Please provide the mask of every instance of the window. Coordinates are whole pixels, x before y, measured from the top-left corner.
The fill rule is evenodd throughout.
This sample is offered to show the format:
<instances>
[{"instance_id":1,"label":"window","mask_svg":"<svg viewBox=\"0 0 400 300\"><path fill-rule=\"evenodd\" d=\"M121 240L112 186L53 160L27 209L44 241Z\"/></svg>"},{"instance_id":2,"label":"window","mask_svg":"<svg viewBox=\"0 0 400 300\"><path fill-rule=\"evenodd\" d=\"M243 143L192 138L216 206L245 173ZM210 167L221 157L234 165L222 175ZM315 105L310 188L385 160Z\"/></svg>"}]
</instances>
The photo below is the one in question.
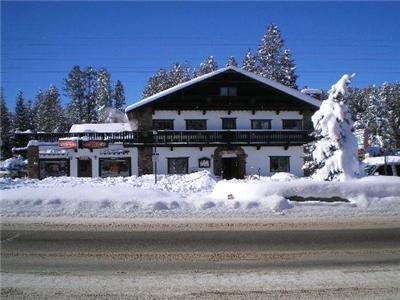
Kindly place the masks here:
<instances>
[{"instance_id":1,"label":"window","mask_svg":"<svg viewBox=\"0 0 400 300\"><path fill-rule=\"evenodd\" d=\"M43 159L39 160L39 178L42 179L48 177L50 177L69 176L69 168L70 170L69 160L65 159L54 159L42 160Z\"/></svg>"},{"instance_id":2,"label":"window","mask_svg":"<svg viewBox=\"0 0 400 300\"><path fill-rule=\"evenodd\" d=\"M220 96L237 96L237 88L235 87L221 87L220 90Z\"/></svg>"},{"instance_id":3,"label":"window","mask_svg":"<svg viewBox=\"0 0 400 300\"><path fill-rule=\"evenodd\" d=\"M207 128L206 121L208 120L186 120L186 130L206 130Z\"/></svg>"},{"instance_id":4,"label":"window","mask_svg":"<svg viewBox=\"0 0 400 300\"><path fill-rule=\"evenodd\" d=\"M302 120L282 120L283 124L282 128L285 129L298 130L302 130Z\"/></svg>"},{"instance_id":5,"label":"window","mask_svg":"<svg viewBox=\"0 0 400 300\"><path fill-rule=\"evenodd\" d=\"M273 157L270 157L270 172L290 172L289 157L281 156L277 156Z\"/></svg>"},{"instance_id":6,"label":"window","mask_svg":"<svg viewBox=\"0 0 400 300\"><path fill-rule=\"evenodd\" d=\"M257 120L251 120L251 129L271 129L271 120L264 119L261 119Z\"/></svg>"},{"instance_id":7,"label":"window","mask_svg":"<svg viewBox=\"0 0 400 300\"><path fill-rule=\"evenodd\" d=\"M173 125L174 120L158 119L154 119L153 122L153 129L156 130L174 130L174 123Z\"/></svg>"},{"instance_id":8,"label":"window","mask_svg":"<svg viewBox=\"0 0 400 300\"><path fill-rule=\"evenodd\" d=\"M123 176L123 177L132 175L131 174L131 169L130 158L101 158L100 160L99 158L100 177L114 177Z\"/></svg>"},{"instance_id":9,"label":"window","mask_svg":"<svg viewBox=\"0 0 400 300\"><path fill-rule=\"evenodd\" d=\"M168 158L168 174L187 174L188 172L188 158Z\"/></svg>"},{"instance_id":10,"label":"window","mask_svg":"<svg viewBox=\"0 0 400 300\"><path fill-rule=\"evenodd\" d=\"M236 118L222 118L222 129L236 129Z\"/></svg>"}]
</instances>

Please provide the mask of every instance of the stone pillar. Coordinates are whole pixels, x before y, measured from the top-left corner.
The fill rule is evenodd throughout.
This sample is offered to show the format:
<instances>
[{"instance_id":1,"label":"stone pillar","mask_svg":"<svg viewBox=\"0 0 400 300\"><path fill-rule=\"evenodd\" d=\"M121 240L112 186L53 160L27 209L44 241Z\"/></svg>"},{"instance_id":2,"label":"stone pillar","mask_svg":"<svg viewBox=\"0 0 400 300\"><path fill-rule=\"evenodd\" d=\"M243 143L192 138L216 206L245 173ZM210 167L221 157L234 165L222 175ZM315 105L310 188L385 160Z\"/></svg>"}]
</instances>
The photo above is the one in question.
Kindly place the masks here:
<instances>
[{"instance_id":1,"label":"stone pillar","mask_svg":"<svg viewBox=\"0 0 400 300\"><path fill-rule=\"evenodd\" d=\"M303 129L309 131L309 132L313 131L313 125L311 119L311 118L314 113L313 111L307 110L303 112Z\"/></svg>"},{"instance_id":2,"label":"stone pillar","mask_svg":"<svg viewBox=\"0 0 400 300\"><path fill-rule=\"evenodd\" d=\"M153 172L153 167L152 154L153 148L148 146L139 146L138 149L138 174L139 176L147 174L152 174Z\"/></svg>"},{"instance_id":3,"label":"stone pillar","mask_svg":"<svg viewBox=\"0 0 400 300\"><path fill-rule=\"evenodd\" d=\"M39 147L37 146L28 146L27 149L28 169L28 177L32 178L39 179Z\"/></svg>"}]
</instances>

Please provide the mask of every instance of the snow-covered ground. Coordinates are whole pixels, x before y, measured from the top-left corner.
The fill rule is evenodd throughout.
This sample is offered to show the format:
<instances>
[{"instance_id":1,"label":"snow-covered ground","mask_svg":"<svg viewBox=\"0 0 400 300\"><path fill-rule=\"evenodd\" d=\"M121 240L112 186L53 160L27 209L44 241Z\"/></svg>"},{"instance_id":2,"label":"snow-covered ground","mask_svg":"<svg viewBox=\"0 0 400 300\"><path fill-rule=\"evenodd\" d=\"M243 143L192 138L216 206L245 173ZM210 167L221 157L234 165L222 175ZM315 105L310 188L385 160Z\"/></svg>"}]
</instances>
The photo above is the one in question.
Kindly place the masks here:
<instances>
[{"instance_id":1,"label":"snow-covered ground","mask_svg":"<svg viewBox=\"0 0 400 300\"><path fill-rule=\"evenodd\" d=\"M158 184L154 184L154 175L107 178L84 178L68 177L48 178L40 181L31 179L0 179L1 196L0 207L2 217L55 217L59 216L74 217L111 217L115 218L138 217L259 217L279 215L299 217L344 217L377 215L382 216L395 216L400 214L400 177L374 176L342 182L330 182L318 181L307 178L297 178L290 174L280 173L270 177L254 177L243 180L219 180L206 171L184 175L158 175ZM295 202L287 199L292 196L323 198L338 197L347 199L351 202L337 202L329 203L316 201L308 202Z\"/></svg>"}]
</instances>

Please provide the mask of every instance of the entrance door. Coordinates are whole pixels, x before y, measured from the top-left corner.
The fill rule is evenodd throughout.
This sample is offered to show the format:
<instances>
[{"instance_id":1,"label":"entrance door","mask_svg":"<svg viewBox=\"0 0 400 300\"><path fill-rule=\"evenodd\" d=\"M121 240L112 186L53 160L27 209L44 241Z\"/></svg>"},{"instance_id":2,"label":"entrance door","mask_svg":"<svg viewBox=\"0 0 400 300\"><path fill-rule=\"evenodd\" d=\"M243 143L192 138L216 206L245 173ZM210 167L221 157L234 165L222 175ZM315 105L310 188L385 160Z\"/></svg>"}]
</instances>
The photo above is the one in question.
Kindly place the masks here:
<instances>
[{"instance_id":1,"label":"entrance door","mask_svg":"<svg viewBox=\"0 0 400 300\"><path fill-rule=\"evenodd\" d=\"M78 177L92 177L92 160L90 159L78 159Z\"/></svg>"},{"instance_id":2,"label":"entrance door","mask_svg":"<svg viewBox=\"0 0 400 300\"><path fill-rule=\"evenodd\" d=\"M234 178L238 178L238 158L234 157L235 158L222 158L222 165L223 179L227 179L228 180Z\"/></svg>"}]
</instances>

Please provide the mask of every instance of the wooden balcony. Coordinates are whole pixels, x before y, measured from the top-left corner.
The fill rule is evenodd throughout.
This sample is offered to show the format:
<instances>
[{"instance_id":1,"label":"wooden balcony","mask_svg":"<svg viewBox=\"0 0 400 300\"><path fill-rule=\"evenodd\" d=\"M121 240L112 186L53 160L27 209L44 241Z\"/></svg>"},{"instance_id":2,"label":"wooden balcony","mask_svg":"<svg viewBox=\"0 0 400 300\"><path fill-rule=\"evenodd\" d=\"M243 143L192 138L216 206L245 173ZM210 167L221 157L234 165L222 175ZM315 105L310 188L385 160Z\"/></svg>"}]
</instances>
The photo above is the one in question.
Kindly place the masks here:
<instances>
[{"instance_id":1,"label":"wooden balcony","mask_svg":"<svg viewBox=\"0 0 400 300\"><path fill-rule=\"evenodd\" d=\"M293 145L301 145L310 141L309 131L301 130L233 130L231 131L225 130L219 131L159 131L155 133L152 131L134 131L114 133L20 133L16 135L18 146L26 146L29 140L37 140L41 142L57 142L61 138L80 138L84 140L102 140L111 143L115 143L120 142L127 146L144 145L155 146L196 146L219 145L223 144L234 145L284 146Z\"/></svg>"}]
</instances>

